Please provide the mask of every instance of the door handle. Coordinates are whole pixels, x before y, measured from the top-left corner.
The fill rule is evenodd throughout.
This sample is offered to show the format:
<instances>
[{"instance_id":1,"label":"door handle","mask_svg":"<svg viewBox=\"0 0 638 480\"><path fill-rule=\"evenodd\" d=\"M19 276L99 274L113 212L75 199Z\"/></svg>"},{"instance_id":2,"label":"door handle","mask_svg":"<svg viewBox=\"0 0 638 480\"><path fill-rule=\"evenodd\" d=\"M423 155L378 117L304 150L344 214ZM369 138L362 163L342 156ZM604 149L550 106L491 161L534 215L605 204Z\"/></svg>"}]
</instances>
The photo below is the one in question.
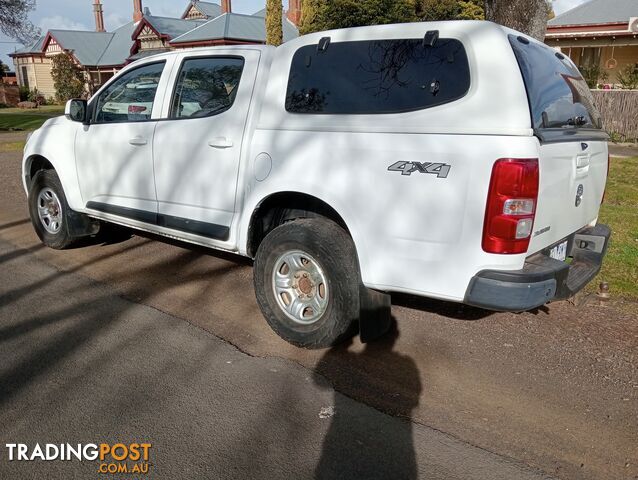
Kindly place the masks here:
<instances>
[{"instance_id":1,"label":"door handle","mask_svg":"<svg viewBox=\"0 0 638 480\"><path fill-rule=\"evenodd\" d=\"M138 137L136 137L129 140L129 143L134 146L143 146L147 144L147 140L144 138Z\"/></svg>"},{"instance_id":2,"label":"door handle","mask_svg":"<svg viewBox=\"0 0 638 480\"><path fill-rule=\"evenodd\" d=\"M224 149L233 147L233 141L225 137L218 137L208 142L209 147Z\"/></svg>"},{"instance_id":3,"label":"door handle","mask_svg":"<svg viewBox=\"0 0 638 480\"><path fill-rule=\"evenodd\" d=\"M584 168L589 166L590 164L590 155L580 155L582 156L577 156L576 161L576 165L578 169Z\"/></svg>"}]
</instances>

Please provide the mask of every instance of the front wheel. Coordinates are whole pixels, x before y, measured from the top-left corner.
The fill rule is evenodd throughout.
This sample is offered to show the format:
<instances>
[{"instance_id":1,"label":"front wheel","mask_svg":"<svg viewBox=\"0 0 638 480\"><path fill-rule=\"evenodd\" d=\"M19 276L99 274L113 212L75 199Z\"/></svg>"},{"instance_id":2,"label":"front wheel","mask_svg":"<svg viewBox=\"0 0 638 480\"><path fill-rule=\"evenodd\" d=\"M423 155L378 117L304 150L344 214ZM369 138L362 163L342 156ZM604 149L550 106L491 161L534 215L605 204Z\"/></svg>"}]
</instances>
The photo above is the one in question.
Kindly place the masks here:
<instances>
[{"instance_id":1,"label":"front wheel","mask_svg":"<svg viewBox=\"0 0 638 480\"><path fill-rule=\"evenodd\" d=\"M41 170L35 174L29 190L29 210L32 223L38 236L44 244L53 249L65 249L78 239L72 233L70 222L70 209L67 203L61 183L54 170Z\"/></svg>"},{"instance_id":2,"label":"front wheel","mask_svg":"<svg viewBox=\"0 0 638 480\"><path fill-rule=\"evenodd\" d=\"M355 248L350 236L338 224L323 218L313 218L290 221L276 228L268 234L259 247L255 260L254 282L258 304L271 328L283 339L297 346L308 348L322 348L332 346L356 335L360 311L360 276Z\"/></svg>"}]
</instances>

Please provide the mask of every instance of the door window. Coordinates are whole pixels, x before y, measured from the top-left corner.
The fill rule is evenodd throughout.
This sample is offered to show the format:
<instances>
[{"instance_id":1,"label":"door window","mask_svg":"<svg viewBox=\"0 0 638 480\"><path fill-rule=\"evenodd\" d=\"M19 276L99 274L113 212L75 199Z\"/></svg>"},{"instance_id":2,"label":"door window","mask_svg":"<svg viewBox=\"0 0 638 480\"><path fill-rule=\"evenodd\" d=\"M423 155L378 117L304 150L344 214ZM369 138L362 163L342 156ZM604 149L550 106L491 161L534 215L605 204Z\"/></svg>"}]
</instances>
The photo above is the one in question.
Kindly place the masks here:
<instances>
[{"instance_id":1,"label":"door window","mask_svg":"<svg viewBox=\"0 0 638 480\"><path fill-rule=\"evenodd\" d=\"M206 117L221 113L231 108L236 96L244 65L244 59L233 57L215 57L211 58L191 58L184 61L179 74L172 100L170 118L177 119Z\"/></svg>"},{"instance_id":2,"label":"door window","mask_svg":"<svg viewBox=\"0 0 638 480\"><path fill-rule=\"evenodd\" d=\"M151 116L160 78L164 68L165 62L148 64L128 72L113 82L100 94L95 103L95 114L94 119L96 123L108 123L135 122L149 120Z\"/></svg>"}]
</instances>

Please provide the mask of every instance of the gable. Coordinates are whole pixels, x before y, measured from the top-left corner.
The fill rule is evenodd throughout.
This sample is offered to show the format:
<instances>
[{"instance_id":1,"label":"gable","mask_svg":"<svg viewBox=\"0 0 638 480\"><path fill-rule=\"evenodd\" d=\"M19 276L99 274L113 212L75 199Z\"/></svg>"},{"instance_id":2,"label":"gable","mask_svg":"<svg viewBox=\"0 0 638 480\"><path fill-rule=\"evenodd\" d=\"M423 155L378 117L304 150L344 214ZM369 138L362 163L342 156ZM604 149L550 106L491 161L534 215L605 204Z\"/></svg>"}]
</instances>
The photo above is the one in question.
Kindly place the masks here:
<instances>
[{"instance_id":1,"label":"gable","mask_svg":"<svg viewBox=\"0 0 638 480\"><path fill-rule=\"evenodd\" d=\"M51 37L48 42L46 48L45 53L47 56L61 53L63 50L61 46L59 45L55 39Z\"/></svg>"},{"instance_id":2,"label":"gable","mask_svg":"<svg viewBox=\"0 0 638 480\"><path fill-rule=\"evenodd\" d=\"M206 19L206 16L201 12L197 9L195 5L191 5L190 9L184 14L182 18L185 19L189 20L200 19Z\"/></svg>"}]
</instances>

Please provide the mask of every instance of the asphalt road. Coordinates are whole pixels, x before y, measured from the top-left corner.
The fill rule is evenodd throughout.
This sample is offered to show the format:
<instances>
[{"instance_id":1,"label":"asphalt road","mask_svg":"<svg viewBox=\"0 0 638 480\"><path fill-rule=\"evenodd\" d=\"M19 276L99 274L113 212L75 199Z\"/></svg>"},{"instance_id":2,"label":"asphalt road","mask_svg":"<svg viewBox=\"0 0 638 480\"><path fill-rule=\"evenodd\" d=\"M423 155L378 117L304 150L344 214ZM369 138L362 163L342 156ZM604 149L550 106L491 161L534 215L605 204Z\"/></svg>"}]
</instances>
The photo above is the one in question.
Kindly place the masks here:
<instances>
[{"instance_id":1,"label":"asphalt road","mask_svg":"<svg viewBox=\"0 0 638 480\"><path fill-rule=\"evenodd\" d=\"M94 242L60 253L42 248L28 223L24 195L19 184L19 153L0 153L0 357L3 362L0 372L0 439L4 444L18 437L48 442L52 431L61 440L147 436L154 442L156 468L175 477L189 467L189 477L309 478L319 472L331 477L353 458L371 466L348 471L367 476L398 466L408 476L416 467L423 478L524 478L537 472L564 479L638 479L638 305L619 302L602 307L592 302L580 307L563 302L525 314L496 314L448 303L396 296L393 301L399 336L363 346L360 342L327 351L307 352L285 344L268 329L255 304L250 264L240 258L136 236L109 244ZM320 409L336 405L333 420L319 418ZM337 421L340 411L366 412L346 414L346 421ZM241 358L237 369L225 361Z\"/></svg>"}]
</instances>

